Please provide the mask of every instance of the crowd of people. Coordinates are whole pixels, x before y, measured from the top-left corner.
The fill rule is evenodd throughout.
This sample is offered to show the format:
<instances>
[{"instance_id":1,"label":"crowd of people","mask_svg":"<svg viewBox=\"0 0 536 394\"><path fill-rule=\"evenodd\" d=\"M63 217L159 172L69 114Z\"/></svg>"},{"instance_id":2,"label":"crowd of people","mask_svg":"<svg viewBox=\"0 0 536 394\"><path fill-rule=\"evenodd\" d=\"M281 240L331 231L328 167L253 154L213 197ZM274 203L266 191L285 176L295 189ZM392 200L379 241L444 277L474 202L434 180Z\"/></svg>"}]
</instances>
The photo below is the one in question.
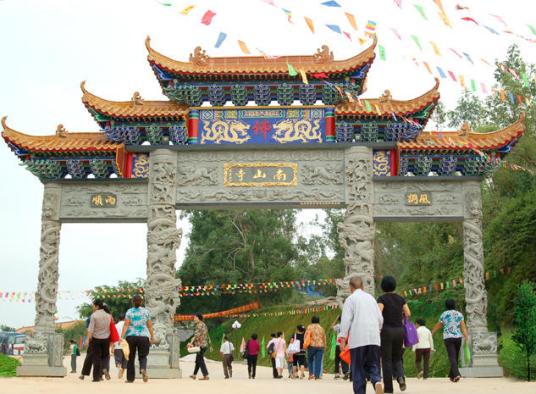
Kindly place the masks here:
<instances>
[{"instance_id":1,"label":"crowd of people","mask_svg":"<svg viewBox=\"0 0 536 394\"><path fill-rule=\"evenodd\" d=\"M409 344L408 328L411 312L405 299L396 292L396 280L388 275L381 280L383 294L377 299L363 290L363 280L358 276L351 278L349 284L351 295L345 300L342 314L332 327L336 334L334 378L352 381L355 394L365 394L367 381L373 385L376 394L394 393L393 381L397 381L400 391L405 391L407 387L403 363L403 354L407 347L411 347L415 353L415 362L418 378L428 379L431 353L435 351L433 337L434 332L442 330L445 345L451 367L449 377L452 382L458 382L461 377L458 364L463 337L468 342L468 334L463 315L457 310L454 300L446 300L446 308L431 332L423 319L416 319L415 339ZM110 355L112 353L121 379L126 372L126 382L131 383L135 378L135 360L138 355L140 374L144 382L148 381L147 358L154 335L149 311L142 306L142 298L138 295L133 298L133 306L115 324L107 306L100 300L93 301L93 312L87 323L89 344L80 379L88 377L93 367L93 382L110 379ZM327 345L326 334L318 316L313 316L308 326L298 325L293 333L285 339L283 332L273 333L264 350L256 333L251 334L250 338L240 346L240 355L247 363L248 379L255 379L259 355L265 350L270 357L273 379L283 379L285 369L289 379L322 380L324 369L324 356ZM205 360L205 355L210 345L208 329L201 314L194 316L195 331L187 346L189 352L195 355L195 364L192 379L209 380L209 373ZM224 335L220 349L225 380L232 378L235 345ZM71 372L76 373L76 357L80 354L77 345L71 342Z\"/></svg>"}]
</instances>

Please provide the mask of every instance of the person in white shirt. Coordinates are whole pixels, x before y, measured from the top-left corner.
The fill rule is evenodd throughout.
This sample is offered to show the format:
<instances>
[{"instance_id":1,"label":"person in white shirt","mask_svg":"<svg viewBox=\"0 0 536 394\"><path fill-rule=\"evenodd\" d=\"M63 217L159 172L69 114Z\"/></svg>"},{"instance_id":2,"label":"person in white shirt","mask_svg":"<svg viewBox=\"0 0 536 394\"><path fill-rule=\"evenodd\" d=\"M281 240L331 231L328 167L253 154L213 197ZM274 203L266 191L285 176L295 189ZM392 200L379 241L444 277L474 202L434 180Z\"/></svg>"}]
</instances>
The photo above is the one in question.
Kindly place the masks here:
<instances>
[{"instance_id":1,"label":"person in white shirt","mask_svg":"<svg viewBox=\"0 0 536 394\"><path fill-rule=\"evenodd\" d=\"M434 346L433 337L431 332L425 325L425 320L420 318L416 320L416 324L419 341L416 345L413 346L413 350L415 353L415 362L417 373L417 378L422 378L427 379L429 372L429 365L431 352L435 351ZM424 368L421 367L421 361L423 360Z\"/></svg>"},{"instance_id":2,"label":"person in white shirt","mask_svg":"<svg viewBox=\"0 0 536 394\"><path fill-rule=\"evenodd\" d=\"M115 363L118 370L118 378L120 379L122 378L127 367L128 360L125 356L121 346L121 341L118 341L113 344L113 351ZM124 324L125 315L123 314L119 317L119 321L115 325L118 333L122 333L123 328Z\"/></svg>"},{"instance_id":3,"label":"person in white shirt","mask_svg":"<svg viewBox=\"0 0 536 394\"><path fill-rule=\"evenodd\" d=\"M220 352L223 358L222 361L225 379L229 379L232 375L232 366L233 358L234 346L229 340L227 336L224 336L223 342L220 348Z\"/></svg>"},{"instance_id":4,"label":"person in white shirt","mask_svg":"<svg viewBox=\"0 0 536 394\"><path fill-rule=\"evenodd\" d=\"M345 348L347 341L351 359L351 370L354 394L365 394L367 379L371 381L376 394L383 394L383 387L381 382L380 363L380 333L383 323L383 317L375 298L363 290L363 281L359 276L353 276L349 282L351 294L344 302L339 336L341 340L341 349Z\"/></svg>"}]
</instances>

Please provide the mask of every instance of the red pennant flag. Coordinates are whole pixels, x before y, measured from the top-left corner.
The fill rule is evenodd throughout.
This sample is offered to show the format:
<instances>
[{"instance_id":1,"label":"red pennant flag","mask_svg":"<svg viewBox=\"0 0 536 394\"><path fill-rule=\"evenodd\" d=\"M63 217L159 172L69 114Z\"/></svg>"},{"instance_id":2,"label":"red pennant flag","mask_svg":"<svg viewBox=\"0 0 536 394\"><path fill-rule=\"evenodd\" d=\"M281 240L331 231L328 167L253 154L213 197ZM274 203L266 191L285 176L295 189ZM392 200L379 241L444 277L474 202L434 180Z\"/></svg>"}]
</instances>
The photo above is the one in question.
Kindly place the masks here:
<instances>
[{"instance_id":1,"label":"red pennant flag","mask_svg":"<svg viewBox=\"0 0 536 394\"><path fill-rule=\"evenodd\" d=\"M321 79L329 78L328 77L328 75L323 72L319 72L321 73L314 73L310 75L314 78Z\"/></svg>"},{"instance_id":2,"label":"red pennant flag","mask_svg":"<svg viewBox=\"0 0 536 394\"><path fill-rule=\"evenodd\" d=\"M203 16L200 22L206 25L210 25L213 18L216 14L210 10L207 10Z\"/></svg>"},{"instance_id":3,"label":"red pennant flag","mask_svg":"<svg viewBox=\"0 0 536 394\"><path fill-rule=\"evenodd\" d=\"M480 25L479 24L477 21L470 17L465 17L461 18L461 19L468 22L472 22L476 24L476 25Z\"/></svg>"}]
</instances>

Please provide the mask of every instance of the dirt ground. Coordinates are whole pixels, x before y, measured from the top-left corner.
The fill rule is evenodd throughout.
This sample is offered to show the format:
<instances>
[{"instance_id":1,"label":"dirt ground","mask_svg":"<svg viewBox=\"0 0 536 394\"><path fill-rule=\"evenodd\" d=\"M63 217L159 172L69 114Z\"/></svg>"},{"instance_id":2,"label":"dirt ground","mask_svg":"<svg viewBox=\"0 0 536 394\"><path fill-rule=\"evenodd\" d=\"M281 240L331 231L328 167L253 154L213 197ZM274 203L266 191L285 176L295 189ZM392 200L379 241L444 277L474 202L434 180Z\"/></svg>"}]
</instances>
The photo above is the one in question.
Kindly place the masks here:
<instances>
[{"instance_id":1,"label":"dirt ground","mask_svg":"<svg viewBox=\"0 0 536 394\"><path fill-rule=\"evenodd\" d=\"M209 361L208 366L211 380L205 381L194 381L187 377L193 372L193 362L187 359L180 364L184 378L180 380L150 380L146 383L137 380L134 384L125 385L124 380L117 379L117 371L113 368L111 380L97 383L93 383L90 378L80 381L77 374L69 374L64 378L10 378L0 379L0 392L8 394L33 394L38 393L69 394L76 393L82 394L89 393L94 394L119 393L127 388L129 394L144 393L174 393L179 392L191 394L205 394L209 393L226 394L274 394L274 390L296 394L352 394L351 383L333 379L333 375L325 375L321 381L293 380L286 379L274 380L271 376L271 369L263 367L258 367L256 380L248 380L247 375L247 367L241 362L234 362L233 378L228 380L223 379L223 371L220 363ZM446 379L435 378L424 380L408 379L406 393L411 394L423 393L468 394L487 393L536 394L536 382L526 383L505 378L501 379L465 379L455 384L451 383ZM78 357L78 364L80 369L84 357ZM372 393L371 385L367 392ZM65 365L69 365L66 359Z\"/></svg>"}]
</instances>

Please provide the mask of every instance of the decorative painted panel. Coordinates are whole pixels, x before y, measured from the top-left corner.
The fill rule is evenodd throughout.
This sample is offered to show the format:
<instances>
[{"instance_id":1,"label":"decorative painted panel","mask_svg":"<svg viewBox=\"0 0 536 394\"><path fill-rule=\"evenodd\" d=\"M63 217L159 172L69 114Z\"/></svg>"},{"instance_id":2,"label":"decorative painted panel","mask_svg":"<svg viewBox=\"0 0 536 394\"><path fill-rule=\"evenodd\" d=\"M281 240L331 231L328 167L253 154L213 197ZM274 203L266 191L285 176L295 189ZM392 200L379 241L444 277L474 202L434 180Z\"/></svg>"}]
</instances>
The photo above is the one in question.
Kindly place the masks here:
<instances>
[{"instance_id":1,"label":"decorative painted panel","mask_svg":"<svg viewBox=\"0 0 536 394\"><path fill-rule=\"evenodd\" d=\"M374 151L373 158L373 176L389 176L391 171L391 167L390 152L385 150Z\"/></svg>"},{"instance_id":2,"label":"decorative painted panel","mask_svg":"<svg viewBox=\"0 0 536 394\"><path fill-rule=\"evenodd\" d=\"M198 134L198 144L293 144L322 143L326 142L326 115L333 114L333 109L324 107L266 107L262 108L214 109L199 109L199 122L196 130L190 130L190 134Z\"/></svg>"},{"instance_id":3,"label":"decorative painted panel","mask_svg":"<svg viewBox=\"0 0 536 394\"><path fill-rule=\"evenodd\" d=\"M132 154L131 175L132 178L147 178L149 171L149 154L134 153Z\"/></svg>"},{"instance_id":4,"label":"decorative painted panel","mask_svg":"<svg viewBox=\"0 0 536 394\"><path fill-rule=\"evenodd\" d=\"M224 187L238 186L255 187L292 186L296 186L298 179L298 163L226 163L224 166Z\"/></svg>"}]
</instances>

